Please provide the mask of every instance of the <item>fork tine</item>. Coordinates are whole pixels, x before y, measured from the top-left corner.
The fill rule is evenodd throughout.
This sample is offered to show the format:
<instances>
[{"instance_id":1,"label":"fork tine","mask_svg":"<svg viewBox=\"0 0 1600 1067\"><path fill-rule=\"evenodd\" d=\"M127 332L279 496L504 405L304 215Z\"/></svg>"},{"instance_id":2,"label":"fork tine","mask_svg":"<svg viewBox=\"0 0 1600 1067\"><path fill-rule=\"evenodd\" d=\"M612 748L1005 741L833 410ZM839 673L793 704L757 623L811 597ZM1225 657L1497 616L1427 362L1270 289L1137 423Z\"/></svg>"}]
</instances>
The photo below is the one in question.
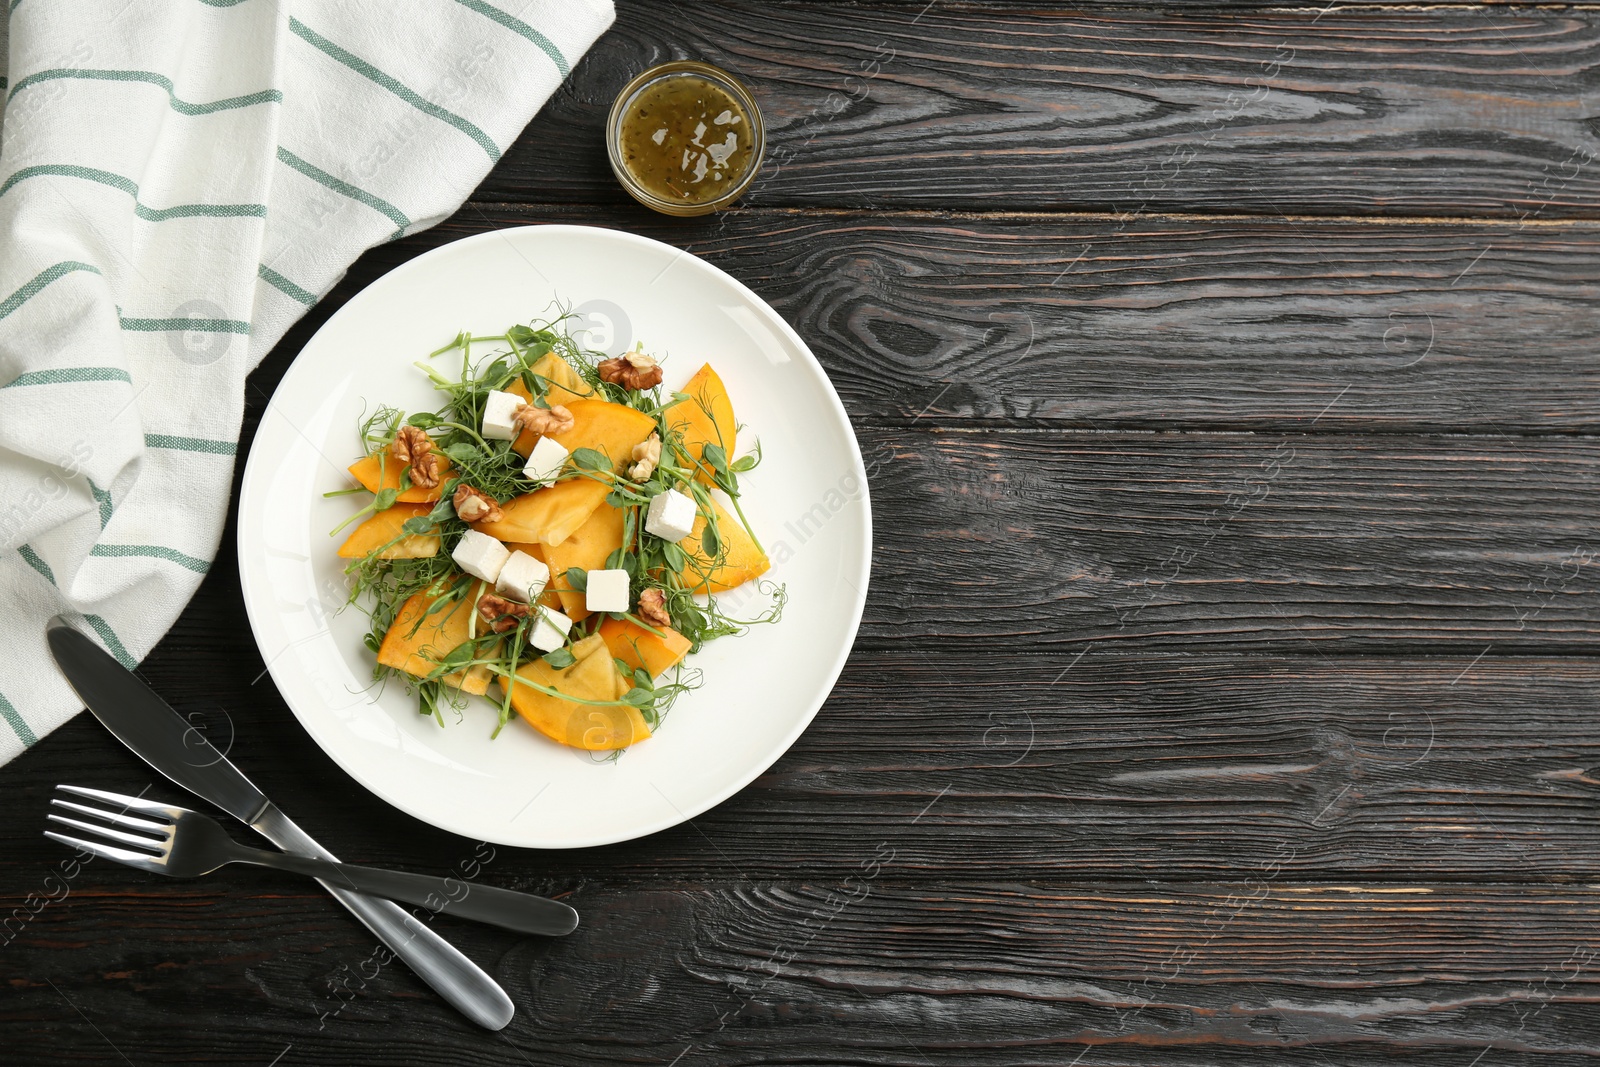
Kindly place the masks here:
<instances>
[{"instance_id":1,"label":"fork tine","mask_svg":"<svg viewBox=\"0 0 1600 1067\"><path fill-rule=\"evenodd\" d=\"M136 797L83 787L62 784L58 784L56 789L82 797L115 805L122 810L130 810L158 816L170 820L175 819L180 809L170 805L164 805Z\"/></svg>"},{"instance_id":2,"label":"fork tine","mask_svg":"<svg viewBox=\"0 0 1600 1067\"><path fill-rule=\"evenodd\" d=\"M158 822L55 798L51 798L51 804L84 814L91 815L130 829L142 830L154 834L162 835L170 833L173 823L169 822Z\"/></svg>"},{"instance_id":3,"label":"fork tine","mask_svg":"<svg viewBox=\"0 0 1600 1067\"><path fill-rule=\"evenodd\" d=\"M145 836L126 833L106 826L53 814L46 815L49 821L65 825L119 842L155 850L164 854L170 849L170 840L158 839Z\"/></svg>"},{"instance_id":4,"label":"fork tine","mask_svg":"<svg viewBox=\"0 0 1600 1067\"><path fill-rule=\"evenodd\" d=\"M122 849L77 839L51 831L44 831L45 836L75 849L154 873L167 874L168 870L163 862L151 856Z\"/></svg>"}]
</instances>

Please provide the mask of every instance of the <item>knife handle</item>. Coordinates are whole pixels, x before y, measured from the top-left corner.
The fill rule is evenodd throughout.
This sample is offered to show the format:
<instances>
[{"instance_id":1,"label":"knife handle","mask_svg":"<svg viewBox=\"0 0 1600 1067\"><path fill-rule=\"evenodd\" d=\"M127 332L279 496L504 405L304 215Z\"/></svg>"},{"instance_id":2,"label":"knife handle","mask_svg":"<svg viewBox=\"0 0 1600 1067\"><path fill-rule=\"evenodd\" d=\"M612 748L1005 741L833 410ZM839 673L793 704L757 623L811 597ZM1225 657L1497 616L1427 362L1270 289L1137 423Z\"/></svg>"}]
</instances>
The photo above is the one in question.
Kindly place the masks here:
<instances>
[{"instance_id":1,"label":"knife handle","mask_svg":"<svg viewBox=\"0 0 1600 1067\"><path fill-rule=\"evenodd\" d=\"M399 958L403 960L420 978L469 1019L488 1030L500 1030L512 1020L515 1006L507 994L490 976L431 929L391 901L360 894L319 879L321 884ZM337 859L273 806L269 805L250 826L286 852L333 861Z\"/></svg>"},{"instance_id":2,"label":"knife handle","mask_svg":"<svg viewBox=\"0 0 1600 1067\"><path fill-rule=\"evenodd\" d=\"M357 892L411 904L530 935L563 936L575 930L580 919L572 907L548 898L478 883L430 875L341 863L312 857L234 845L232 861L303 874L328 884L335 883Z\"/></svg>"}]
</instances>

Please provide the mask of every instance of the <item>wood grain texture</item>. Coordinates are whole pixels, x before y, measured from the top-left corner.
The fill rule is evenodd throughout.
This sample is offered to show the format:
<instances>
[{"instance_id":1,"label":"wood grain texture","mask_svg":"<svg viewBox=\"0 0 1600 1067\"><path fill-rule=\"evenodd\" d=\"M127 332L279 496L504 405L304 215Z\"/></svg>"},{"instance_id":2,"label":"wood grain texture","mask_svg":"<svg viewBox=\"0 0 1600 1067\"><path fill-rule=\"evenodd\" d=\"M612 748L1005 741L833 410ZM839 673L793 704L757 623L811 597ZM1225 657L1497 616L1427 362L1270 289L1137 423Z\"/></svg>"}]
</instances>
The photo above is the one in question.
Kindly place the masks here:
<instances>
[{"instance_id":1,"label":"wood grain texture","mask_svg":"<svg viewBox=\"0 0 1600 1067\"><path fill-rule=\"evenodd\" d=\"M1268 14L1075 13L1069 9L956 5L868 7L825 3L766 4L684 2L665 20L652 4L623 5L616 28L601 40L478 192L479 200L624 202L606 161L602 133L606 111L628 77L654 63L687 56L723 65L748 83L767 121L769 154L766 170L746 199L754 206L1049 208L1129 212L1190 211L1321 215L1374 214L1593 217L1600 182L1591 163L1600 148L1585 95L1600 56L1600 29L1593 11L1474 9L1328 11L1323 4Z\"/></svg>"},{"instance_id":2,"label":"wood grain texture","mask_svg":"<svg viewBox=\"0 0 1600 1067\"><path fill-rule=\"evenodd\" d=\"M716 883L807 874L843 877L882 841L898 850L897 878L995 877L1066 885L1080 880L1225 879L1275 861L1284 880L1490 879L1556 883L1600 877L1600 667L1594 661L1527 657L1357 658L1131 653L1095 648L1085 654L1029 655L981 642L965 653L856 652L829 702L793 749L740 794L688 824L633 843L569 852L502 851L494 873L540 891L571 891L592 877L647 887L662 878ZM354 862L445 869L473 845L392 810L346 776L319 750L271 690L249 684L261 664L245 633L225 642L214 635L236 609L208 597L198 602L142 670L154 686L199 723L278 803L339 855ZM86 718L63 728L5 771L12 820L0 893L23 893L62 850L38 835L55 782L79 782L136 794L154 774Z\"/></svg>"},{"instance_id":3,"label":"wood grain texture","mask_svg":"<svg viewBox=\"0 0 1600 1067\"><path fill-rule=\"evenodd\" d=\"M307 331L365 284L427 248L494 228L549 222L618 225L698 254L751 286L803 332L858 424L1289 432L1594 433L1600 426L1600 226L1327 222L1318 220L1146 218L1120 232L1114 220L1041 215L738 211L709 220L676 220L583 207L473 205L436 229L371 252L253 378L253 396L264 399Z\"/></svg>"},{"instance_id":4,"label":"wood grain texture","mask_svg":"<svg viewBox=\"0 0 1600 1067\"><path fill-rule=\"evenodd\" d=\"M870 429L861 434L879 519L875 526L874 609L863 621L860 642L880 648L911 638L932 649L987 644L997 649L1074 652L1092 643L1136 643L1142 647L1330 650L1393 653L1400 647L1425 647L1472 657L1486 649L1592 651L1600 635L1592 516L1600 507L1600 441L1588 438L1409 438L1188 434L1144 435ZM779 538L799 552L821 513L802 500L782 520Z\"/></svg>"},{"instance_id":5,"label":"wood grain texture","mask_svg":"<svg viewBox=\"0 0 1600 1067\"><path fill-rule=\"evenodd\" d=\"M1500 885L1283 886L1264 868L1225 885L1044 886L990 882L897 883L891 848L846 878L625 890L594 882L568 897L589 920L569 939L512 941L457 923L446 932L493 971L519 1003L519 1015L502 1035L487 1035L458 1019L398 966L378 967L368 942L331 902L286 883L269 894L216 896L196 885L151 892L131 872L89 866L68 898L44 908L3 956L14 975L0 1010L10 1062L103 1063L272 1062L315 1064L637 1063L950 1065L1207 1063L1376 1064L1403 1062L1453 1067L1472 1062L1578 1064L1600 1054L1594 925L1600 917L1600 893L1590 886L1541 891Z\"/></svg>"}]
</instances>

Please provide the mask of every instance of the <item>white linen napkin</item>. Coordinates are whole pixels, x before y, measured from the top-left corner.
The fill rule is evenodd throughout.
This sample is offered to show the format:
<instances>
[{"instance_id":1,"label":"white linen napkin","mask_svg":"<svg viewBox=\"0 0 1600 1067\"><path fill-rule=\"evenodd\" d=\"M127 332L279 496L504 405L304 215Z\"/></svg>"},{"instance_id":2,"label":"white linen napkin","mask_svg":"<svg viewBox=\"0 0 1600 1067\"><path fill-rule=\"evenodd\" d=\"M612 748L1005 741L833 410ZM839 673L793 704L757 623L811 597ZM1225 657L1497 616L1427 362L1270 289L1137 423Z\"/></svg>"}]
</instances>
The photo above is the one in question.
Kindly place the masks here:
<instances>
[{"instance_id":1,"label":"white linen napkin","mask_svg":"<svg viewBox=\"0 0 1600 1067\"><path fill-rule=\"evenodd\" d=\"M609 0L10 0L4 114L0 129L0 655L0 763L10 759L82 708L48 656L43 627L55 613L76 612L124 666L134 666L170 627L212 564L223 529L241 422L245 376L364 249L435 224L459 206L615 16Z\"/></svg>"}]
</instances>

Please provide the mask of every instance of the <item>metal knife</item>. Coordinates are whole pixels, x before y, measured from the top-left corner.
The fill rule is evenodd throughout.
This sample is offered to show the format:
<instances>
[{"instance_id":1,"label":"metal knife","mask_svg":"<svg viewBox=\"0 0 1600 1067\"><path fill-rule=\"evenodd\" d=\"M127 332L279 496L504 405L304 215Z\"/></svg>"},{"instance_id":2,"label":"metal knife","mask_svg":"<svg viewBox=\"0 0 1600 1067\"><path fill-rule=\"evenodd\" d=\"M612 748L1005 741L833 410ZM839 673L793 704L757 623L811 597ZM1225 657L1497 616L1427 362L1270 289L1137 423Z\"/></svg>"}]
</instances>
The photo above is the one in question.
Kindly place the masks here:
<instances>
[{"instance_id":1,"label":"metal knife","mask_svg":"<svg viewBox=\"0 0 1600 1067\"><path fill-rule=\"evenodd\" d=\"M292 822L214 746L163 699L61 615L47 624L47 639L59 668L91 712L125 745L172 781L235 816L286 852L331 860L336 858ZM515 1012L512 1000L490 976L431 929L391 901L360 894L322 880L321 884L431 987L476 1024L492 1030L505 1028Z\"/></svg>"}]
</instances>

